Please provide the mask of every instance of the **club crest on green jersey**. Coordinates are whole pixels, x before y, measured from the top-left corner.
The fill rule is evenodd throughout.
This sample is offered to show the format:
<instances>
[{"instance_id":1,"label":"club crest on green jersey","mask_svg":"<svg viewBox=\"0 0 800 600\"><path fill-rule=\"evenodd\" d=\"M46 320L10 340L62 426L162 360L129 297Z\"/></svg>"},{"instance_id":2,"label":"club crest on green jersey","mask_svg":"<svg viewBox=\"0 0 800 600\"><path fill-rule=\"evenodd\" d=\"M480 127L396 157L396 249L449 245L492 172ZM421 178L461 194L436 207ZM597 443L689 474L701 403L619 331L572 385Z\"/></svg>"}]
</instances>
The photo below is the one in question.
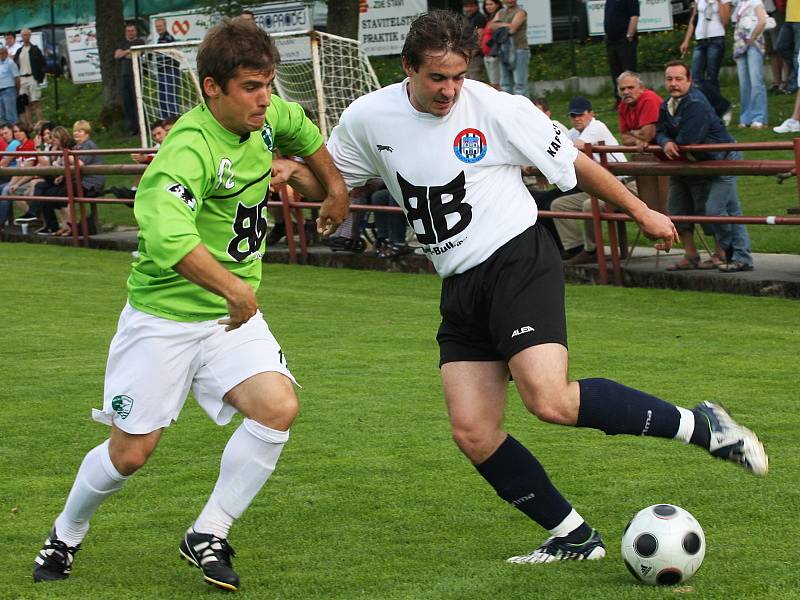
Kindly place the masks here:
<instances>
[{"instance_id":1,"label":"club crest on green jersey","mask_svg":"<svg viewBox=\"0 0 800 600\"><path fill-rule=\"evenodd\" d=\"M186 204L190 210L195 211L196 209L196 200L190 191L182 184L176 182L166 186L166 190L178 198Z\"/></svg>"},{"instance_id":2,"label":"club crest on green jersey","mask_svg":"<svg viewBox=\"0 0 800 600\"><path fill-rule=\"evenodd\" d=\"M273 134L271 126L267 123L265 123L261 131L261 136L264 143L268 150L272 151L274 147L274 143Z\"/></svg>"}]
</instances>

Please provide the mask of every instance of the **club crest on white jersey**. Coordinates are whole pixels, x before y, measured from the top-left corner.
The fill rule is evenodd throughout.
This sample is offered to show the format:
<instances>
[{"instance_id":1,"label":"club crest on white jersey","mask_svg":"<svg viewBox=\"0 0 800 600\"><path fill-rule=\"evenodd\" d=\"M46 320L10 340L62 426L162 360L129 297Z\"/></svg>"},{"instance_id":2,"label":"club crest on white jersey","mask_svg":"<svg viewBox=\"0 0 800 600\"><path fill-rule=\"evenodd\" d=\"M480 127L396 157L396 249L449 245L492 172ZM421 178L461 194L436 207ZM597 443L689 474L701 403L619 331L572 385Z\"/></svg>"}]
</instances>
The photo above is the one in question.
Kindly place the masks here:
<instances>
[{"instance_id":1,"label":"club crest on white jersey","mask_svg":"<svg viewBox=\"0 0 800 600\"><path fill-rule=\"evenodd\" d=\"M478 162L486 155L487 147L486 137L480 130L472 128L467 128L458 133L455 138L453 144L453 149L457 158L463 162L470 164Z\"/></svg>"}]
</instances>

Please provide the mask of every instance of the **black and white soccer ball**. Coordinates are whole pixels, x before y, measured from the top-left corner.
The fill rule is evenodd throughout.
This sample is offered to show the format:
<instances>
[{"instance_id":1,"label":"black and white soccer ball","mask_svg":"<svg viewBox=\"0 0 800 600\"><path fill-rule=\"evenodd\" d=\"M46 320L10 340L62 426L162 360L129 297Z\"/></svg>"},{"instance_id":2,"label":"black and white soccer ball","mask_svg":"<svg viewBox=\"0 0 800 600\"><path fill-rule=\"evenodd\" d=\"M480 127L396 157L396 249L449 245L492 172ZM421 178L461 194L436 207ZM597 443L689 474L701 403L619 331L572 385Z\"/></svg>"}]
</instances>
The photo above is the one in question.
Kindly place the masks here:
<instances>
[{"instance_id":1,"label":"black and white soccer ball","mask_svg":"<svg viewBox=\"0 0 800 600\"><path fill-rule=\"evenodd\" d=\"M687 580L699 569L704 559L706 547L704 532L697 520L687 511L677 506L669 504L657 504L641 510L630 520L623 533L621 551L626 567L637 580L648 585L674 585Z\"/></svg>"}]
</instances>

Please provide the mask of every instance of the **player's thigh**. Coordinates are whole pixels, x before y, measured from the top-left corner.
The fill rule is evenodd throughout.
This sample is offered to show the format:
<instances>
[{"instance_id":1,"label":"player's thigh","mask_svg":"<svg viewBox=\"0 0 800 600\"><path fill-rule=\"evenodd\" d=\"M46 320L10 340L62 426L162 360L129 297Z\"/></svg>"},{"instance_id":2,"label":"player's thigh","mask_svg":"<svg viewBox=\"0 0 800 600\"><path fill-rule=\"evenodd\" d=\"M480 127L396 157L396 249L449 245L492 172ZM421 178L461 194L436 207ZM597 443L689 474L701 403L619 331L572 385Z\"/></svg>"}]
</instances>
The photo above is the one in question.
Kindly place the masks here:
<instances>
[{"instance_id":1,"label":"player's thigh","mask_svg":"<svg viewBox=\"0 0 800 600\"><path fill-rule=\"evenodd\" d=\"M260 311L240 327L231 331L219 330L208 340L204 363L195 376L192 390L199 404L216 423L222 425L228 423L238 409L234 404L241 405L243 414L269 426L261 421L265 414L274 415L281 411L294 416L297 401L292 387L296 382L287 365L286 357ZM254 377L262 373L264 377Z\"/></svg>"},{"instance_id":2,"label":"player's thigh","mask_svg":"<svg viewBox=\"0 0 800 600\"><path fill-rule=\"evenodd\" d=\"M273 429L284 431L290 428L298 411L298 401L294 388L294 383L283 373L272 371L267 371L252 376L235 386L225 395L224 400L245 416Z\"/></svg>"},{"instance_id":3,"label":"player's thigh","mask_svg":"<svg viewBox=\"0 0 800 600\"><path fill-rule=\"evenodd\" d=\"M461 449L477 464L492 454L505 438L502 428L508 383L508 368L504 361L458 361L442 364L441 373L446 403L454 439Z\"/></svg>"}]
</instances>

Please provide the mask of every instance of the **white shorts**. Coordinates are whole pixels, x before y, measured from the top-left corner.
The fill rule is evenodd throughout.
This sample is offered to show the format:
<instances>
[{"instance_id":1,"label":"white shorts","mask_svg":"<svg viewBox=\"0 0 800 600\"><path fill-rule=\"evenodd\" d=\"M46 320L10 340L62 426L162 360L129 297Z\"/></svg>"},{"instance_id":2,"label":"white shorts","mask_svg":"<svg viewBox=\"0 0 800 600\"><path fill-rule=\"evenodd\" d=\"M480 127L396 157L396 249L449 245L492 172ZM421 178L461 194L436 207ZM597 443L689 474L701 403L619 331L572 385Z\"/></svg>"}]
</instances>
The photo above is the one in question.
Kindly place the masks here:
<instances>
[{"instance_id":1,"label":"white shorts","mask_svg":"<svg viewBox=\"0 0 800 600\"><path fill-rule=\"evenodd\" d=\"M296 380L287 368L285 356L270 330L260 311L239 328L228 332L216 320L196 322L178 322L147 314L126 304L120 316L117 331L110 346L105 378L103 411L93 409L92 415L95 420L109 425L113 424L129 434L146 434L176 422L190 388L201 408L219 425L228 424L237 410L222 399L225 394L247 378L262 372L281 372L297 386Z\"/></svg>"},{"instance_id":2,"label":"white shorts","mask_svg":"<svg viewBox=\"0 0 800 600\"><path fill-rule=\"evenodd\" d=\"M37 82L33 76L20 77L20 86L19 95L27 94L29 102L35 102L40 100L41 96L41 91Z\"/></svg>"}]
</instances>

